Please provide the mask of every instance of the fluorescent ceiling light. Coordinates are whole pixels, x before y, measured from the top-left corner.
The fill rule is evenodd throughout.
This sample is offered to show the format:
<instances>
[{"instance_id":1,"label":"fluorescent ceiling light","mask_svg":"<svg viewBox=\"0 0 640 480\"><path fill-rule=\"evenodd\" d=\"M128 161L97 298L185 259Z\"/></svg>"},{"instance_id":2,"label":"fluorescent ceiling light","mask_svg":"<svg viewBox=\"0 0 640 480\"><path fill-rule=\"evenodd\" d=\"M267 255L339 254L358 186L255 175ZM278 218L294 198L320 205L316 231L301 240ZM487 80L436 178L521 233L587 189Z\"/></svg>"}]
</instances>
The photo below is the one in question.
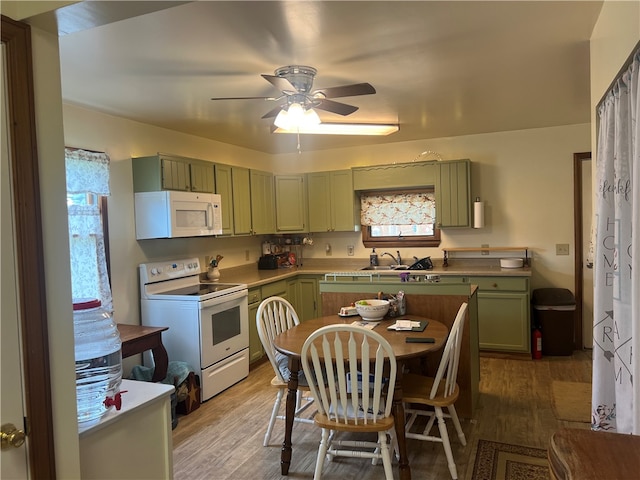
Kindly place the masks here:
<instances>
[{"instance_id":1,"label":"fluorescent ceiling light","mask_svg":"<svg viewBox=\"0 0 640 480\"><path fill-rule=\"evenodd\" d=\"M348 135L388 135L399 131L399 125L391 124L364 124L320 123L315 125L302 125L298 127L284 128L275 124L272 133L315 134Z\"/></svg>"}]
</instances>

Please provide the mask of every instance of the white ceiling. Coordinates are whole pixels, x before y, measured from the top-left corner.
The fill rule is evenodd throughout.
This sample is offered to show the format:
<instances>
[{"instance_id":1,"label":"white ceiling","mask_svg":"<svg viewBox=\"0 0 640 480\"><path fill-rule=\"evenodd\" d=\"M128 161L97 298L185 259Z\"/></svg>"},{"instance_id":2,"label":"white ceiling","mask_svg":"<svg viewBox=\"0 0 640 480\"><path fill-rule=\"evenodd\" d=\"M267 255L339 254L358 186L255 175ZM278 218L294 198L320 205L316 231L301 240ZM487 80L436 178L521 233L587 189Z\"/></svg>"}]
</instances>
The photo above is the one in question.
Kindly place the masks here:
<instances>
[{"instance_id":1,"label":"white ceiling","mask_svg":"<svg viewBox=\"0 0 640 480\"><path fill-rule=\"evenodd\" d=\"M260 76L287 64L311 65L318 69L314 89L369 81L377 90L377 94L336 99L359 107L358 111L346 117L319 112L324 122L398 123L401 131L387 137L303 136L302 147L305 151L321 149L583 123L590 122L589 69L589 39L601 7L602 1L444 1L287 1L109 2L83 2L92 7L90 14L77 14L69 6L66 17L57 12L61 30L60 45L63 101L126 118L269 153L296 152L296 136L271 133L271 121L259 118L277 104L260 100L211 101L210 97L278 95L278 91ZM132 7L133 18L125 18Z\"/></svg>"}]
</instances>

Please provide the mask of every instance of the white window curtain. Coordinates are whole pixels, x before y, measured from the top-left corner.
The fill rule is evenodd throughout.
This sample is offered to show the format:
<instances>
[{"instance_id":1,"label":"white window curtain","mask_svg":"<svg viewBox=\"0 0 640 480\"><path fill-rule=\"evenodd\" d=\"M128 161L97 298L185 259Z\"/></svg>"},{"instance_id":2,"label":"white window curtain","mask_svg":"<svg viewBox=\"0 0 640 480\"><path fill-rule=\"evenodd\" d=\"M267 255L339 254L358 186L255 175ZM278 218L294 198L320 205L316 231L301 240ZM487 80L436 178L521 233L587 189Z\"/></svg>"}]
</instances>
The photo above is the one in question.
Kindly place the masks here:
<instances>
[{"instance_id":1,"label":"white window curtain","mask_svg":"<svg viewBox=\"0 0 640 480\"><path fill-rule=\"evenodd\" d=\"M638 230L640 215L640 90L639 82L640 56L639 49L633 56L630 67L623 73L598 109L599 126L597 142L594 226L594 329L592 408L592 429L625 433L640 434L640 307L640 234Z\"/></svg>"},{"instance_id":2,"label":"white window curtain","mask_svg":"<svg viewBox=\"0 0 640 480\"><path fill-rule=\"evenodd\" d=\"M426 225L435 223L435 197L433 193L420 193L387 194L381 193L361 195L361 225L369 226L378 225Z\"/></svg>"},{"instance_id":3,"label":"white window curtain","mask_svg":"<svg viewBox=\"0 0 640 480\"><path fill-rule=\"evenodd\" d=\"M109 158L107 154L76 149L65 148L65 156L68 208L69 238L71 258L72 295L74 299L99 299L105 308L112 310L112 298L107 269L105 242L99 202L99 196L109 196Z\"/></svg>"}]
</instances>

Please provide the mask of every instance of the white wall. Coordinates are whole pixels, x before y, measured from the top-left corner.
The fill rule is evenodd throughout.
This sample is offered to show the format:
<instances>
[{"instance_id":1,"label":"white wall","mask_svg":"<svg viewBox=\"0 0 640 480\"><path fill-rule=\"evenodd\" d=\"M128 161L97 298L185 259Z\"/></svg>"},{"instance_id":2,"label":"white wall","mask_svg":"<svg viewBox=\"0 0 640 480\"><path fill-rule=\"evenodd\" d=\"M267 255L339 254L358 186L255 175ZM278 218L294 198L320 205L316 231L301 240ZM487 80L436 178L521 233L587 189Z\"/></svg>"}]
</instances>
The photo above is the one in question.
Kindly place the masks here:
<instances>
[{"instance_id":1,"label":"white wall","mask_svg":"<svg viewBox=\"0 0 640 480\"><path fill-rule=\"evenodd\" d=\"M110 245L112 253L112 275L115 313L120 322L138 323L138 278L135 268L138 263L180 256L199 256L203 262L205 255L223 254L221 269L258 261L261 237L236 237L227 239L135 240L131 156L149 155L159 151L278 172L296 172L338 169L359 165L410 161L425 150L437 151L445 159L468 158L472 160L472 197L479 196L486 202L486 228L479 230L468 229L443 231L441 247L474 246L525 246L531 248L535 256L533 286L554 286L573 289L573 216L572 169L573 153L590 150L589 124L438 139L303 153L304 160L297 154L272 156L174 132L64 104L65 145L106 151L112 159L112 195L109 201ZM369 254L362 244L360 233L315 234L315 245L304 249L304 258L326 258L325 244L332 244L332 258L347 258L347 245L354 245L356 258L361 257L365 265ZM404 258L429 256L442 258L441 249L408 248L401 251ZM570 256L555 256L555 243L570 243Z\"/></svg>"},{"instance_id":2,"label":"white wall","mask_svg":"<svg viewBox=\"0 0 640 480\"><path fill-rule=\"evenodd\" d=\"M135 132L128 132L129 123L116 119L109 120L68 106L64 107L64 142L60 131L60 91L58 83L57 38L35 31L33 35L35 85L43 219L46 279L55 429L56 457L58 478L79 478L77 435L74 428L75 406L69 398L74 388L72 350L71 294L66 231L66 217L61 176L64 169L62 144L108 151L114 159L114 179L126 179L112 189L123 197L118 206L125 206L121 219L112 212L111 229L116 239L114 248L116 305L131 310L132 299L138 296L137 285L133 285L131 268L123 266L128 258L138 258L145 248L137 246L131 234L132 222L131 207L126 207L125 192L130 194L130 174L125 159L132 154L148 154L142 147L215 160L207 150L211 143L191 137L179 139L180 135L147 127L140 125ZM547 244L558 242L554 237L547 242L544 235L555 235L565 243L571 217L566 214L563 202L568 202L567 170L572 152L589 150L588 125L433 140L373 148L360 152L337 152L350 154L352 163L344 164L336 154L322 169L340 168L368 163L371 156L377 164L392 161L410 161L423 150L437 150L446 158L470 158L474 161L472 193L488 201L487 233L455 232L444 236L444 245L475 245L482 243L524 242L544 252L548 250ZM595 89L611 81L616 74L601 64L611 55L621 56L617 71L639 37L640 11L636 1L629 6L606 2L592 38L592 80ZM571 261L569 256L557 266L544 255L540 263L544 268L539 277L570 289L571 270L564 264ZM210 249L230 257L232 265L249 244L242 240L215 240ZM148 247L150 258L164 253L170 256L180 249L208 252L209 245L173 244ZM223 153L220 162L235 164L235 149L217 145ZM357 234L336 234L333 241L346 245L357 240ZM249 162L267 161L254 152L246 152ZM507 220L518 219L518 228L506 230ZM285 158L277 158L279 170L292 161ZM619 41L606 41L628 31L632 32ZM547 218L559 206L563 213ZM321 252L308 250L304 253L319 257ZM507 234L506 238L498 238L495 229ZM130 288L131 294L123 294L123 288ZM125 224L120 231L115 224ZM141 149L132 150L140 142ZM90 123L81 126L83 119Z\"/></svg>"},{"instance_id":3,"label":"white wall","mask_svg":"<svg viewBox=\"0 0 640 480\"><path fill-rule=\"evenodd\" d=\"M108 201L112 286L115 318L122 323L139 324L139 293L137 265L143 262L190 256L200 257L202 263L205 255L224 254L223 268L246 263L246 249L250 250L250 261L256 262L260 252L255 238L215 239L209 238L135 241L135 232L133 198L132 157L153 155L159 152L175 154L233 165L240 165L271 172L273 165L271 157L265 154L120 118L65 104L64 109L64 134L66 146L102 151L109 154L111 161L111 195Z\"/></svg>"},{"instance_id":4,"label":"white wall","mask_svg":"<svg viewBox=\"0 0 640 480\"><path fill-rule=\"evenodd\" d=\"M472 161L472 198L479 196L485 203L486 228L482 229L448 229L443 231L441 248L405 248L401 250L403 258L430 256L441 259L443 247L479 246L486 243L492 246L526 246L532 249L534 255L532 288L547 286L573 289L573 266L574 258L573 235L573 153L590 151L589 124L567 126L445 138L309 153L314 165L322 165L323 170L337 169L357 165L367 165L410 161L423 151L437 151L444 160L468 158ZM332 257L345 257L347 245L355 245L355 256L367 258L369 253L362 245L359 233L315 235L314 247L305 247L304 257L325 258L325 243L332 244ZM280 156L277 165L286 170L293 170L297 162L294 156ZM570 243L570 256L555 256L555 243Z\"/></svg>"},{"instance_id":5,"label":"white wall","mask_svg":"<svg viewBox=\"0 0 640 480\"><path fill-rule=\"evenodd\" d=\"M592 150L594 160L596 155L596 130L597 126L596 115L597 105L605 94L640 40L640 1L617 1L605 0L600 15L592 33L590 44L590 67L592 131ZM597 169L593 168L594 175Z\"/></svg>"},{"instance_id":6,"label":"white wall","mask_svg":"<svg viewBox=\"0 0 640 480\"><path fill-rule=\"evenodd\" d=\"M42 217L47 314L49 338L51 386L53 409L55 456L58 478L80 478L79 459L79 450L75 396L74 343L68 239L62 111L58 41L58 37L32 27L32 41L34 72L34 88Z\"/></svg>"}]
</instances>

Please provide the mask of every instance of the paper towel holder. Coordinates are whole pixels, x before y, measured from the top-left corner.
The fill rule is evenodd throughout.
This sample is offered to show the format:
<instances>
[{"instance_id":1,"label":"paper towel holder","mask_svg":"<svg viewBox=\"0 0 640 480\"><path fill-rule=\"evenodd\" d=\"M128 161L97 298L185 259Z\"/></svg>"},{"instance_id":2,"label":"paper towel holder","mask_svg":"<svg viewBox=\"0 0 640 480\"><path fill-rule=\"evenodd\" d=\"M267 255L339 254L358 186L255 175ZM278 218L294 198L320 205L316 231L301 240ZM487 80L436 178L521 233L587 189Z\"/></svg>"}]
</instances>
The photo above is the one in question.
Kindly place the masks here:
<instances>
[{"instance_id":1,"label":"paper towel holder","mask_svg":"<svg viewBox=\"0 0 640 480\"><path fill-rule=\"evenodd\" d=\"M474 204L474 211L473 228L477 229L484 228L485 224L484 217L484 202L480 201L480 197L476 197Z\"/></svg>"}]
</instances>

